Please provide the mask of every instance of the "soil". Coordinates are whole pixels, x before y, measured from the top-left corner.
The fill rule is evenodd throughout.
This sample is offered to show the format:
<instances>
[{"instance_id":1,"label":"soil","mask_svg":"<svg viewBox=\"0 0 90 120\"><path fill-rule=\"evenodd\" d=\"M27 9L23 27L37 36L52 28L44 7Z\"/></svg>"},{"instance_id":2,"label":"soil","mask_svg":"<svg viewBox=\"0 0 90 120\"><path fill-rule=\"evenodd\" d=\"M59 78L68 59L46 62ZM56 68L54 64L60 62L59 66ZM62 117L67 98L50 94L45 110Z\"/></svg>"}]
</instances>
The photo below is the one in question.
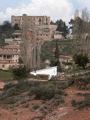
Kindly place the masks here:
<instances>
[{"instance_id":1,"label":"soil","mask_svg":"<svg viewBox=\"0 0 90 120\"><path fill-rule=\"evenodd\" d=\"M73 108L71 104L71 100L75 99L75 100L79 101L85 99L81 96L77 96L77 93L84 93L82 94L90 93L90 91L81 91L74 87L71 87L65 90L67 94L67 96L65 98L65 104L61 106L58 106L54 108L54 106L52 112L48 112L44 117L43 119L42 109L41 111L36 109L35 111L33 108L33 106L37 105L40 106L43 104L41 103L45 104L44 101L32 100L34 101L28 101L27 103L23 103L22 105L15 107L11 106L7 107L3 105L0 105L0 120L90 120L90 107L79 110ZM2 84L3 86L3 83Z\"/></svg>"}]
</instances>

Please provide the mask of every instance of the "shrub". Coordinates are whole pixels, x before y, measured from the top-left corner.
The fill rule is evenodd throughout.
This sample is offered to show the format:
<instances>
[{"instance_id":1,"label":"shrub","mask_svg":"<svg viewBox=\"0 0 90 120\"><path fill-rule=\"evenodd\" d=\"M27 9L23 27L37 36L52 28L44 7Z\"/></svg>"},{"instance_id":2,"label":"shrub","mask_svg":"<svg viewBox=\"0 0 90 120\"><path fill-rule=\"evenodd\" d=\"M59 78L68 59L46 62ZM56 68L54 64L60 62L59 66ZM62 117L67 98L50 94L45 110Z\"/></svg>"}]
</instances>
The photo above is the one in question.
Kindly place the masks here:
<instances>
[{"instance_id":1,"label":"shrub","mask_svg":"<svg viewBox=\"0 0 90 120\"><path fill-rule=\"evenodd\" d=\"M85 107L90 107L90 94L89 94L82 95L85 97L84 100L77 102L79 101L72 100L71 102L72 106L76 108L81 109Z\"/></svg>"},{"instance_id":2,"label":"shrub","mask_svg":"<svg viewBox=\"0 0 90 120\"><path fill-rule=\"evenodd\" d=\"M75 62L75 64L79 65L78 66L83 68L84 70L86 66L89 61L88 56L85 54L86 55L82 54L75 54L73 58Z\"/></svg>"},{"instance_id":3,"label":"shrub","mask_svg":"<svg viewBox=\"0 0 90 120\"><path fill-rule=\"evenodd\" d=\"M33 109L36 110L40 107L39 105L35 104L34 106L33 104Z\"/></svg>"},{"instance_id":4,"label":"shrub","mask_svg":"<svg viewBox=\"0 0 90 120\"><path fill-rule=\"evenodd\" d=\"M36 90L35 92L36 98L37 99L41 99L45 100L48 99L48 100L54 97L55 91L55 90L54 86L48 85L41 85L43 86L39 86Z\"/></svg>"},{"instance_id":5,"label":"shrub","mask_svg":"<svg viewBox=\"0 0 90 120\"><path fill-rule=\"evenodd\" d=\"M13 85L14 84L10 83L6 85L4 90L2 94L0 96L0 102L3 103L10 104L11 101L13 105L14 103L18 102L21 103L25 100L26 101L28 99L32 99L45 100L49 100L53 99L57 101L56 104L63 103L64 99L63 97L66 95L63 90L62 91L60 86L59 88L60 83L59 85L57 81L54 85L54 83L49 81L50 82L44 82L28 81L17 81L19 82ZM24 97L22 93L25 93L26 96L28 96L28 98Z\"/></svg>"},{"instance_id":6,"label":"shrub","mask_svg":"<svg viewBox=\"0 0 90 120\"><path fill-rule=\"evenodd\" d=\"M4 90L8 90L10 88L14 87L16 85L14 83L10 82L8 83L4 86Z\"/></svg>"},{"instance_id":7,"label":"shrub","mask_svg":"<svg viewBox=\"0 0 90 120\"><path fill-rule=\"evenodd\" d=\"M25 66L20 66L17 68L12 68L12 71L15 79L19 79L26 78L28 76L28 72Z\"/></svg>"},{"instance_id":8,"label":"shrub","mask_svg":"<svg viewBox=\"0 0 90 120\"><path fill-rule=\"evenodd\" d=\"M51 82L46 83L42 84L44 83L41 84L33 85L30 87L29 93L29 97L30 96L34 95L36 99L49 100L55 97L56 94L61 96L65 96L66 94L60 89L62 88L59 88L56 84L58 83L55 84Z\"/></svg>"},{"instance_id":9,"label":"shrub","mask_svg":"<svg viewBox=\"0 0 90 120\"><path fill-rule=\"evenodd\" d=\"M54 98L55 99L54 102L55 105L59 105L60 103L64 103L65 102L63 96L56 94Z\"/></svg>"}]
</instances>

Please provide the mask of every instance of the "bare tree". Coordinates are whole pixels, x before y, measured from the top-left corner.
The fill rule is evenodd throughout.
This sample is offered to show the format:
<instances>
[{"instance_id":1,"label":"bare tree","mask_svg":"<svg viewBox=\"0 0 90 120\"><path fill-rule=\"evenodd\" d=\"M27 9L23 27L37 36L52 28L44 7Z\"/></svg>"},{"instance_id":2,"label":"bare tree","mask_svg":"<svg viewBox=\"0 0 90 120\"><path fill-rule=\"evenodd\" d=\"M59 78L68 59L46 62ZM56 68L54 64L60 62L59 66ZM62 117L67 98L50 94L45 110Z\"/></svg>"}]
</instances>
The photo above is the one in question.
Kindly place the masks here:
<instances>
[{"instance_id":1,"label":"bare tree","mask_svg":"<svg viewBox=\"0 0 90 120\"><path fill-rule=\"evenodd\" d=\"M72 31L74 38L74 42L72 43L74 43L76 47L76 51L75 49L76 53L77 51L81 52L79 51L83 52L82 51L86 53L88 53L88 51L90 47L90 41L89 43L90 39L89 41L90 26L89 12L88 11L86 8L84 8L81 13L82 13L80 18L80 16L75 17L74 20L73 19L70 23L72 24Z\"/></svg>"}]
</instances>

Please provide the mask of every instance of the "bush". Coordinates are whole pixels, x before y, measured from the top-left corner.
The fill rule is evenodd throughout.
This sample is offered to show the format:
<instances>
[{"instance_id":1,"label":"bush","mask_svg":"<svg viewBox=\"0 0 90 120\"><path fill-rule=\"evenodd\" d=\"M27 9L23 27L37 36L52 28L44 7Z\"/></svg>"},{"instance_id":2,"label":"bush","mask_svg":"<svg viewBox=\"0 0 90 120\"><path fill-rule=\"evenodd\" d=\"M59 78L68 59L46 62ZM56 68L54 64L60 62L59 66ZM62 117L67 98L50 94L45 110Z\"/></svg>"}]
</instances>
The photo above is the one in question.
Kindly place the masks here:
<instances>
[{"instance_id":1,"label":"bush","mask_svg":"<svg viewBox=\"0 0 90 120\"><path fill-rule=\"evenodd\" d=\"M16 85L12 82L7 83L4 87L4 90L8 90L10 88L14 87Z\"/></svg>"},{"instance_id":2,"label":"bush","mask_svg":"<svg viewBox=\"0 0 90 120\"><path fill-rule=\"evenodd\" d=\"M34 90L34 93L36 97L36 99L41 99L46 100L47 99L48 100L54 97L55 91L55 90L54 86L48 85L42 85L40 86Z\"/></svg>"},{"instance_id":3,"label":"bush","mask_svg":"<svg viewBox=\"0 0 90 120\"><path fill-rule=\"evenodd\" d=\"M84 78L80 77L81 78L77 78L76 82L75 80L75 85L81 90L89 90L90 88L90 76L88 77L85 76Z\"/></svg>"},{"instance_id":4,"label":"bush","mask_svg":"<svg viewBox=\"0 0 90 120\"><path fill-rule=\"evenodd\" d=\"M27 71L25 66L20 66L17 68L13 68L12 71L15 79L19 79L26 78L28 75L28 71Z\"/></svg>"},{"instance_id":5,"label":"bush","mask_svg":"<svg viewBox=\"0 0 90 120\"><path fill-rule=\"evenodd\" d=\"M75 62L75 64L79 65L78 66L83 68L84 70L86 66L89 61L88 56L85 54L86 55L82 54L75 54L73 58Z\"/></svg>"},{"instance_id":6,"label":"bush","mask_svg":"<svg viewBox=\"0 0 90 120\"><path fill-rule=\"evenodd\" d=\"M76 108L81 109L86 107L90 107L90 94L89 94L82 95L85 97L84 100L77 102L79 101L73 100L71 102L72 106Z\"/></svg>"},{"instance_id":7,"label":"bush","mask_svg":"<svg viewBox=\"0 0 90 120\"><path fill-rule=\"evenodd\" d=\"M10 83L6 85L4 90L0 96L0 102L3 103L10 104L11 99L12 100L12 104L19 102L20 104L24 99L26 102L26 99L32 99L45 100L49 100L54 99L52 100L56 101L56 104L62 103L64 102L64 98L62 98L66 95L63 90L62 91L60 86L59 88L60 83L59 85L58 82L55 84L49 81L50 82L44 82L28 81L18 81L18 83L14 84ZM25 93L26 97L22 95L24 94L22 93Z\"/></svg>"},{"instance_id":8,"label":"bush","mask_svg":"<svg viewBox=\"0 0 90 120\"><path fill-rule=\"evenodd\" d=\"M65 96L66 95L63 90L62 91L60 87L59 89L59 85L58 87L57 83L55 84L51 82L48 82L46 83L42 84L44 83L40 84L41 83L34 85L32 85L29 90L29 96L35 95L33 96L35 96L35 100L36 99L49 100L55 97L56 94L61 96Z\"/></svg>"}]
</instances>

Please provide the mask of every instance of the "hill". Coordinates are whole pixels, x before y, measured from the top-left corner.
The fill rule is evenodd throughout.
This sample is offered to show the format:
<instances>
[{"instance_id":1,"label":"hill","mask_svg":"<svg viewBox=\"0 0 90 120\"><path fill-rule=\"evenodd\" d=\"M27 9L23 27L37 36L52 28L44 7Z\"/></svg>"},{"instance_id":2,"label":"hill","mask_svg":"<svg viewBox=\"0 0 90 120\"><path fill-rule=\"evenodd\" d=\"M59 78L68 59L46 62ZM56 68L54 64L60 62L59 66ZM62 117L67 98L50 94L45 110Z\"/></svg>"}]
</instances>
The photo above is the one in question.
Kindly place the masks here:
<instances>
[{"instance_id":1,"label":"hill","mask_svg":"<svg viewBox=\"0 0 90 120\"><path fill-rule=\"evenodd\" d=\"M49 41L45 42L42 46L41 55L42 62L43 61L47 59L49 59L51 61L55 59L54 54L55 49L56 45L57 42L61 55L63 54L66 55L72 55L73 54L75 49L74 50L74 45L72 44L73 42L73 40L67 39L64 40L57 40Z\"/></svg>"}]
</instances>

